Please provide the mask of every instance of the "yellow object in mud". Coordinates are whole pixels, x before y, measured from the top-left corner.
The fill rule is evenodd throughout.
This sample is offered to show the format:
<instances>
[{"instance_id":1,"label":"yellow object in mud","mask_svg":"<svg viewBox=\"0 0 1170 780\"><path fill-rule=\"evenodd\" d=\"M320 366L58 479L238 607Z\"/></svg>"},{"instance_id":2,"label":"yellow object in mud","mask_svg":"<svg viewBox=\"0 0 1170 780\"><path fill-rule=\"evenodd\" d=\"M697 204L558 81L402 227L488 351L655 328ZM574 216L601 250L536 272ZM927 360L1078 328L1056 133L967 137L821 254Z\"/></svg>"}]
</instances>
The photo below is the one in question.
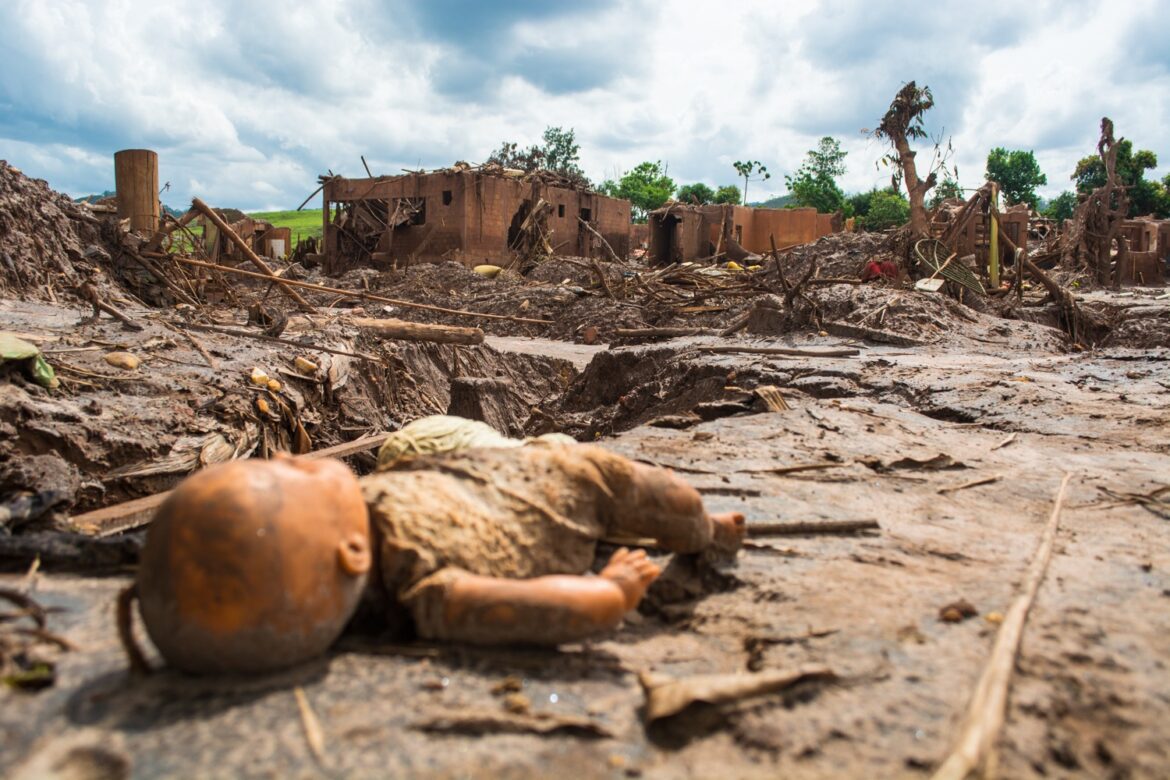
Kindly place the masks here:
<instances>
[{"instance_id":1,"label":"yellow object in mud","mask_svg":"<svg viewBox=\"0 0 1170 780\"><path fill-rule=\"evenodd\" d=\"M282 385L278 380L273 379L269 379L267 383L267 387L270 391L275 392L280 392Z\"/></svg>"},{"instance_id":2,"label":"yellow object in mud","mask_svg":"<svg viewBox=\"0 0 1170 780\"><path fill-rule=\"evenodd\" d=\"M500 266L488 264L482 264L474 267L473 270L476 274L489 278L494 278L503 270Z\"/></svg>"},{"instance_id":3,"label":"yellow object in mud","mask_svg":"<svg viewBox=\"0 0 1170 780\"><path fill-rule=\"evenodd\" d=\"M258 367L254 367L251 372L250 377L250 381L254 384L262 387L267 385L269 379L268 374Z\"/></svg>"},{"instance_id":4,"label":"yellow object in mud","mask_svg":"<svg viewBox=\"0 0 1170 780\"><path fill-rule=\"evenodd\" d=\"M318 365L312 361L302 357L296 357L294 363L297 371L308 376L316 373L318 369Z\"/></svg>"},{"instance_id":5,"label":"yellow object in mud","mask_svg":"<svg viewBox=\"0 0 1170 780\"><path fill-rule=\"evenodd\" d=\"M109 353L104 356L105 362L112 366L126 370L132 371L137 369L140 364L139 358L131 353L118 351Z\"/></svg>"},{"instance_id":6,"label":"yellow object in mud","mask_svg":"<svg viewBox=\"0 0 1170 780\"><path fill-rule=\"evenodd\" d=\"M740 271L744 270L741 265L734 261L729 261L725 266L727 270L736 271Z\"/></svg>"},{"instance_id":7,"label":"yellow object in mud","mask_svg":"<svg viewBox=\"0 0 1170 780\"><path fill-rule=\"evenodd\" d=\"M480 448L510 448L532 443L559 444L572 444L576 441L564 434L553 433L530 439L513 439L503 435L484 422L450 415L434 415L415 420L391 435L379 449L377 466L379 470L389 468L401 460L416 456L461 451Z\"/></svg>"}]
</instances>

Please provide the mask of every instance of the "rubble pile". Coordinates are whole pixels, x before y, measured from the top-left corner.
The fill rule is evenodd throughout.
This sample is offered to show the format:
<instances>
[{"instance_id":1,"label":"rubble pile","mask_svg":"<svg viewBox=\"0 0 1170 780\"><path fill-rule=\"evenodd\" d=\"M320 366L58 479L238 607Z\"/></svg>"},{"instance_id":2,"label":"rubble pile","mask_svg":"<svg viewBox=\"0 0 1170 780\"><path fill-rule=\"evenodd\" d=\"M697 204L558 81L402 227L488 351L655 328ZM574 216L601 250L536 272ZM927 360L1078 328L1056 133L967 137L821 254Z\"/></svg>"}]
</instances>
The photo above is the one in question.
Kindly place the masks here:
<instances>
[{"instance_id":1,"label":"rubble pile","mask_svg":"<svg viewBox=\"0 0 1170 780\"><path fill-rule=\"evenodd\" d=\"M68 196L55 192L42 180L31 179L5 161L0 160L0 294L54 300L58 293L67 294L83 281L87 270L97 266L96 256L107 255L102 246L100 223L85 204L75 204Z\"/></svg>"}]
</instances>

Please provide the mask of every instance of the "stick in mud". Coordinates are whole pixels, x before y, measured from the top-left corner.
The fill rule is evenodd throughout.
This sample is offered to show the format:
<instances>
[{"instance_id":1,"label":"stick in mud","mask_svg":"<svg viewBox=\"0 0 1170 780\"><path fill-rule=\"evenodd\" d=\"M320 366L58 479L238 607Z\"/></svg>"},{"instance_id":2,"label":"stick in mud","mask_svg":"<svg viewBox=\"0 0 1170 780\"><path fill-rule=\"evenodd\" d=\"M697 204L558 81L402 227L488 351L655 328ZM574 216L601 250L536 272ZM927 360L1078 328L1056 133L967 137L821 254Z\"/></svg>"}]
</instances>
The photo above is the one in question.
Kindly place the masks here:
<instances>
[{"instance_id":1,"label":"stick in mud","mask_svg":"<svg viewBox=\"0 0 1170 780\"><path fill-rule=\"evenodd\" d=\"M1049 519L1044 529L1039 546L1030 564L1024 586L1009 609L997 635L992 651L972 697L955 747L933 776L933 780L962 780L981 767L985 776L994 777L998 760L996 746L1005 721L1009 688L1027 616L1044 577L1051 557L1066 490L1072 474L1066 472L1057 493Z\"/></svg>"}]
</instances>

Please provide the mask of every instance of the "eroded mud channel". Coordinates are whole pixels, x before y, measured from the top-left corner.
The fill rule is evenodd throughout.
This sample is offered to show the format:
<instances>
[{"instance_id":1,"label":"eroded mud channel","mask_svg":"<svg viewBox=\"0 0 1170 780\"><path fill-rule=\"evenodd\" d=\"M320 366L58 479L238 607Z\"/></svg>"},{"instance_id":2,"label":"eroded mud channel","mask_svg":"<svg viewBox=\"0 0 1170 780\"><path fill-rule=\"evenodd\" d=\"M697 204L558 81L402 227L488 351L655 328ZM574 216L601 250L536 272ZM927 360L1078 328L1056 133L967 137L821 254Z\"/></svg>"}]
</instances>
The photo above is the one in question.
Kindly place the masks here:
<instances>
[{"instance_id":1,"label":"eroded mud channel","mask_svg":"<svg viewBox=\"0 0 1170 780\"><path fill-rule=\"evenodd\" d=\"M677 563L641 611L610 639L553 651L474 648L351 634L321 663L270 678L202 681L163 671L143 680L128 676L114 630L113 602L133 563L133 545L121 549L106 576L64 574L46 562L34 585L38 600L56 611L52 627L79 649L61 656L55 685L35 694L6 694L0 713L0 770L51 763L118 776L241 776L272 770L295 776L595 776L600 777L927 776L947 751L995 634L1024 574L1064 472L1072 472L1055 555L1030 619L1017 669L1001 753L1002 776L1153 777L1164 773L1170 745L1170 524L1142 498L1166 483L1170 470L1170 372L1164 347L1060 351L1015 331L915 348L822 335L694 337L612 348L516 337L492 338L483 346L377 344L335 322L290 323L286 337L311 326L315 342L387 359L344 358L311 383L280 372L298 351L200 332L200 344L220 366L213 370L194 345L158 324L133 335L107 324L67 336L52 327L53 310L30 305L8 310L9 328L37 335L70 366L61 376L90 390L48 403L33 387L17 386L0 403L3 436L48 442L76 481L79 512L167 488L190 468L138 473L172 454L178 464L219 436L233 448L295 445L298 428L324 446L460 405L460 387L477 384L480 412L508 420L514 434L561 430L686 475L712 510L742 510L750 524L873 520L881 530L861 534L753 537L732 568ZM837 677L733 704L703 706L646 727L639 673L652 671L675 676L794 667L827 664ZM286 380L291 411L254 423L255 393L239 380L257 362ZM64 351L96 340L144 352L148 365L131 383L108 378L98 350ZM858 355L822 358L706 351L714 345L753 349L857 347ZM311 700L324 739L323 759L312 757L294 690ZM504 691L525 696L533 728L498 718ZM761 412L752 392L766 385L778 387L790 409ZM940 611L962 600L976 613L958 623L940 620ZM359 472L373 464L366 453L348 457ZM26 575L16 570L0 582L17 587Z\"/></svg>"}]
</instances>

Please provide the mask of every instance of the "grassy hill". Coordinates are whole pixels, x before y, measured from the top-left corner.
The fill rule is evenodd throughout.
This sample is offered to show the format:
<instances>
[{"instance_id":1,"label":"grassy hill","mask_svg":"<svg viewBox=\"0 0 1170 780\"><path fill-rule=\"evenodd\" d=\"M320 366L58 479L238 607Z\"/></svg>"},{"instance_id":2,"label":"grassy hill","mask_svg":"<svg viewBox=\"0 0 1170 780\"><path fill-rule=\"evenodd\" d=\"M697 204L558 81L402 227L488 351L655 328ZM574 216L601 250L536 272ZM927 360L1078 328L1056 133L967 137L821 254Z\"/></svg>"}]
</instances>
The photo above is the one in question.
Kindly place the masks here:
<instances>
[{"instance_id":1,"label":"grassy hill","mask_svg":"<svg viewBox=\"0 0 1170 780\"><path fill-rule=\"evenodd\" d=\"M759 208L785 208L791 203L794 197L791 193L783 195L761 202L754 202L748 205Z\"/></svg>"},{"instance_id":2,"label":"grassy hill","mask_svg":"<svg viewBox=\"0 0 1170 780\"><path fill-rule=\"evenodd\" d=\"M320 239L322 232L322 214L321 209L306 209L299 211L251 212L248 216L267 221L275 227L287 227L291 229L292 237L292 243L294 247L303 239L311 237Z\"/></svg>"}]
</instances>

